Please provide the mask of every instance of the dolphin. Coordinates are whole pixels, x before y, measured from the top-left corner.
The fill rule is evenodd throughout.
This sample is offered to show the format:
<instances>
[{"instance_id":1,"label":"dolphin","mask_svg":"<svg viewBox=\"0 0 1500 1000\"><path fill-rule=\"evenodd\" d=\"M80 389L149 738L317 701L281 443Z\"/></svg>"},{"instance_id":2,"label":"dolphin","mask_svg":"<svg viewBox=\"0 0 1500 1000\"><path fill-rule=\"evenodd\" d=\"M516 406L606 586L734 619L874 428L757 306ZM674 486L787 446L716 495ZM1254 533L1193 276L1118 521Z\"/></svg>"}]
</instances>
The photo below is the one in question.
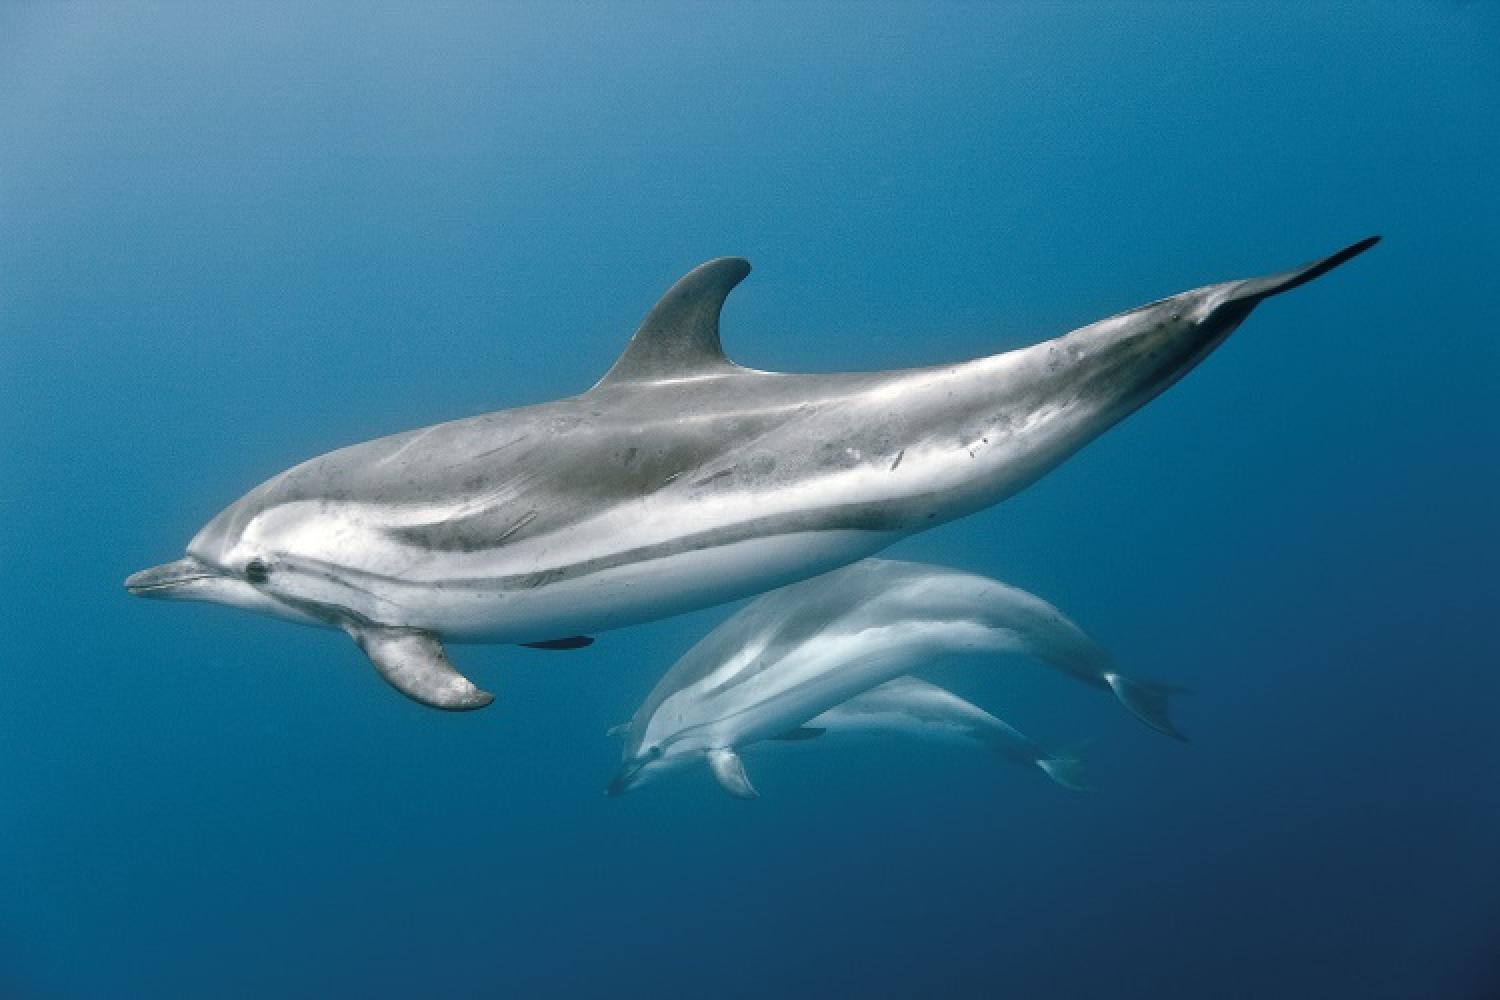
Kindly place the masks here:
<instances>
[{"instance_id":1,"label":"dolphin","mask_svg":"<svg viewBox=\"0 0 1500 1000\"><path fill-rule=\"evenodd\" d=\"M859 737L894 735L991 750L1016 765L1037 767L1060 786L1076 791L1089 790L1081 759L1076 754L1050 751L996 716L936 684L911 676L901 676L857 695L809 720L806 724L767 741L755 744L755 748L798 744L830 733ZM611 735L622 736L629 732L629 723L611 729ZM613 790L617 795L640 781L636 780Z\"/></svg>"},{"instance_id":2,"label":"dolphin","mask_svg":"<svg viewBox=\"0 0 1500 1000\"><path fill-rule=\"evenodd\" d=\"M481 708L493 699L449 663L444 642L490 642L574 649L593 634L750 596L863 559L903 537L979 510L1015 494L1170 385L1210 353L1262 300L1316 278L1374 245L1373 236L1312 264L1271 276L1210 285L1130 310L1037 345L964 363L862 374L776 374L736 366L721 351L718 320L726 297L751 268L739 257L711 260L681 278L650 311L616 363L595 386L575 397L442 423L357 444L310 459L260 484L209 521L188 544L186 557L133 574L124 583L133 595L217 602L348 633L388 683L420 703L451 710Z\"/></svg>"},{"instance_id":3,"label":"dolphin","mask_svg":"<svg viewBox=\"0 0 1500 1000\"><path fill-rule=\"evenodd\" d=\"M1076 792L1089 789L1080 758L1073 752L1052 752L994 715L938 685L912 676L902 676L874 687L809 720L804 727L778 739L798 741L829 733L863 736L898 735L988 749L1014 764L1037 767L1057 784Z\"/></svg>"},{"instance_id":4,"label":"dolphin","mask_svg":"<svg viewBox=\"0 0 1500 1000\"><path fill-rule=\"evenodd\" d=\"M1136 705L1122 696L1125 706L1162 731L1177 734L1165 713L1167 688L1126 679L1111 664L1109 654L1052 605L1029 593L982 576L945 567L892 560L869 559L760 596L705 636L664 674L628 723L616 729L625 738L622 766L607 790L618 796L658 772L703 759L731 795L747 798L755 795L738 755L742 749L764 740L813 735L822 727L815 718L947 654L979 652L1028 654L1080 681L1119 692L1149 688L1155 695ZM1050 755L1016 733L1026 760L1038 763ZM1059 762L1065 780L1074 780L1069 762ZM923 706L908 704L903 711L919 715ZM951 701L940 712L952 722Z\"/></svg>"}]
</instances>

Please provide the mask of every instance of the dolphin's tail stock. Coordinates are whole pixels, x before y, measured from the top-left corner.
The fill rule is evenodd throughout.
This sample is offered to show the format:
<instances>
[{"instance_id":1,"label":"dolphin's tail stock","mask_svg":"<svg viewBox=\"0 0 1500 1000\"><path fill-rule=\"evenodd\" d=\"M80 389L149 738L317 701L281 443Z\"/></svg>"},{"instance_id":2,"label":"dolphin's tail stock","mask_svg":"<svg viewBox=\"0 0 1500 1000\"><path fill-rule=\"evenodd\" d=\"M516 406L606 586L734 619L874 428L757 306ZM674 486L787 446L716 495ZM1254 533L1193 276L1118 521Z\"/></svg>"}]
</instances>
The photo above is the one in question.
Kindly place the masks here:
<instances>
[{"instance_id":1,"label":"dolphin's tail stock","mask_svg":"<svg viewBox=\"0 0 1500 1000\"><path fill-rule=\"evenodd\" d=\"M1103 678L1120 702L1139 719L1157 731L1187 743L1186 738L1171 720L1169 712L1169 698L1173 695L1187 693L1187 689L1172 685L1129 678L1113 671L1103 673Z\"/></svg>"},{"instance_id":2,"label":"dolphin's tail stock","mask_svg":"<svg viewBox=\"0 0 1500 1000\"><path fill-rule=\"evenodd\" d=\"M1082 754L1082 747L1055 752L1036 761L1037 766L1058 785L1071 791L1092 791L1094 786L1087 780Z\"/></svg>"}]
</instances>

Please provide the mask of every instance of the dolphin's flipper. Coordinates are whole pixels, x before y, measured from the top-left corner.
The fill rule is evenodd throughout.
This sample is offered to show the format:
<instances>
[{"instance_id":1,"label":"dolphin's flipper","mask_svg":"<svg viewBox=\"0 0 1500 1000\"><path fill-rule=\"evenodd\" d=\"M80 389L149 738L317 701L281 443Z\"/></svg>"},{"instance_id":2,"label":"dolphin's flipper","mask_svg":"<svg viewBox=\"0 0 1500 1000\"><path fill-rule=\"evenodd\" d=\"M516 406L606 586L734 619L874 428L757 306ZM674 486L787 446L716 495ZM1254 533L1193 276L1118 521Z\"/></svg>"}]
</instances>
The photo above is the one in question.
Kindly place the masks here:
<instances>
[{"instance_id":1,"label":"dolphin's flipper","mask_svg":"<svg viewBox=\"0 0 1500 1000\"><path fill-rule=\"evenodd\" d=\"M345 628L384 679L399 691L416 701L435 708L455 711L482 708L494 701L494 696L478 688L451 665L439 640L430 633L419 630L350 625Z\"/></svg>"},{"instance_id":2,"label":"dolphin's flipper","mask_svg":"<svg viewBox=\"0 0 1500 1000\"><path fill-rule=\"evenodd\" d=\"M742 370L726 359L720 343L719 316L727 296L750 272L750 264L742 258L728 257L707 261L684 276L667 291L643 321L617 362L594 388L624 382L644 382Z\"/></svg>"},{"instance_id":3,"label":"dolphin's flipper","mask_svg":"<svg viewBox=\"0 0 1500 1000\"><path fill-rule=\"evenodd\" d=\"M606 732L606 737L617 738L623 738L628 733L630 726L630 722L623 722L610 727Z\"/></svg>"},{"instance_id":4,"label":"dolphin's flipper","mask_svg":"<svg viewBox=\"0 0 1500 1000\"><path fill-rule=\"evenodd\" d=\"M1162 733L1187 743L1186 737L1176 728L1169 715L1169 697L1174 694L1186 693L1186 689L1170 685L1128 678L1116 672L1106 672L1103 677L1118 699L1128 710L1143 722Z\"/></svg>"},{"instance_id":5,"label":"dolphin's flipper","mask_svg":"<svg viewBox=\"0 0 1500 1000\"><path fill-rule=\"evenodd\" d=\"M730 795L740 799L753 799L758 797L758 793L748 779L741 759L733 749L725 748L717 748L708 751L706 756L712 772L723 789Z\"/></svg>"},{"instance_id":6,"label":"dolphin's flipper","mask_svg":"<svg viewBox=\"0 0 1500 1000\"><path fill-rule=\"evenodd\" d=\"M574 636L565 638L535 642L521 643L525 647L544 650L571 650L585 648L593 644L595 640L588 636Z\"/></svg>"}]
</instances>

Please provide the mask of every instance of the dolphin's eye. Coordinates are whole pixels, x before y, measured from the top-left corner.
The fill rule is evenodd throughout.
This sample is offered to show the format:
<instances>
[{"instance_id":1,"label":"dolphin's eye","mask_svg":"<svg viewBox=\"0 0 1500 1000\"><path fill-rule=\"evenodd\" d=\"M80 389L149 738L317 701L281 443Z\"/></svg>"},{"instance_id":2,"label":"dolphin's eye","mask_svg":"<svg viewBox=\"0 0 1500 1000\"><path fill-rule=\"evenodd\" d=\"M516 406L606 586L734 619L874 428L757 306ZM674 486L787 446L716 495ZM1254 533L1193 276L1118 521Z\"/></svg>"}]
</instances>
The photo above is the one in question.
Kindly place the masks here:
<instances>
[{"instance_id":1,"label":"dolphin's eye","mask_svg":"<svg viewBox=\"0 0 1500 1000\"><path fill-rule=\"evenodd\" d=\"M270 572L269 566L263 561L257 558L250 561L246 564L244 572L246 578L249 582L257 584L266 582Z\"/></svg>"},{"instance_id":2,"label":"dolphin's eye","mask_svg":"<svg viewBox=\"0 0 1500 1000\"><path fill-rule=\"evenodd\" d=\"M663 752L663 748L659 745L654 745L648 751L648 756L652 758L659 758Z\"/></svg>"}]
</instances>

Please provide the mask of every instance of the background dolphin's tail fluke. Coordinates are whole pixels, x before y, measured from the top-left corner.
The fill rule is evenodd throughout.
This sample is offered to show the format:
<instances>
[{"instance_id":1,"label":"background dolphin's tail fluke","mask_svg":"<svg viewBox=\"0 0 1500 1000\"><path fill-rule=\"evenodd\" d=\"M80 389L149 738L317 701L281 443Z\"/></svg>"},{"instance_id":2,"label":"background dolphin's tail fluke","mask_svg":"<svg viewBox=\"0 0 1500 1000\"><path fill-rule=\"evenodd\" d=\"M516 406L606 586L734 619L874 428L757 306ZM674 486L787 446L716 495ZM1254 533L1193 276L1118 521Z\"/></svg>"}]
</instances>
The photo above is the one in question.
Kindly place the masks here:
<instances>
[{"instance_id":1,"label":"background dolphin's tail fluke","mask_svg":"<svg viewBox=\"0 0 1500 1000\"><path fill-rule=\"evenodd\" d=\"M1057 752L1036 762L1038 767L1057 784L1072 791L1092 791L1094 786L1087 780L1084 764L1079 750L1068 750Z\"/></svg>"},{"instance_id":2,"label":"background dolphin's tail fluke","mask_svg":"<svg viewBox=\"0 0 1500 1000\"><path fill-rule=\"evenodd\" d=\"M1177 729L1169 714L1169 699L1171 695L1186 693L1187 689L1171 685L1129 678L1112 671L1104 674L1103 678L1119 700L1131 713L1157 731L1187 743L1185 735Z\"/></svg>"}]
</instances>

